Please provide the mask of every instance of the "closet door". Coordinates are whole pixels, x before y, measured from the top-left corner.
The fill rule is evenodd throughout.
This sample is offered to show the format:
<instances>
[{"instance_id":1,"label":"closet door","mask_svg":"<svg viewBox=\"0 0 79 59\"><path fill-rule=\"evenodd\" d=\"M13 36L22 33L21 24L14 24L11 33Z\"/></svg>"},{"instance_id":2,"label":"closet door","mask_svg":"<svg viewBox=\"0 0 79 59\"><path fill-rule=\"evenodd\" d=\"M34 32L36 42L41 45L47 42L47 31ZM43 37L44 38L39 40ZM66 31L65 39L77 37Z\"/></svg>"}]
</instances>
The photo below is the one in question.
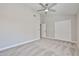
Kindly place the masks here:
<instances>
[{"instance_id":1,"label":"closet door","mask_svg":"<svg viewBox=\"0 0 79 59\"><path fill-rule=\"evenodd\" d=\"M46 39L46 24L40 24L40 26L41 30L40 28L41 33L41 37L45 37Z\"/></svg>"},{"instance_id":2,"label":"closet door","mask_svg":"<svg viewBox=\"0 0 79 59\"><path fill-rule=\"evenodd\" d=\"M64 21L59 21L55 22L55 39L58 39L71 41L71 20L62 20Z\"/></svg>"}]
</instances>

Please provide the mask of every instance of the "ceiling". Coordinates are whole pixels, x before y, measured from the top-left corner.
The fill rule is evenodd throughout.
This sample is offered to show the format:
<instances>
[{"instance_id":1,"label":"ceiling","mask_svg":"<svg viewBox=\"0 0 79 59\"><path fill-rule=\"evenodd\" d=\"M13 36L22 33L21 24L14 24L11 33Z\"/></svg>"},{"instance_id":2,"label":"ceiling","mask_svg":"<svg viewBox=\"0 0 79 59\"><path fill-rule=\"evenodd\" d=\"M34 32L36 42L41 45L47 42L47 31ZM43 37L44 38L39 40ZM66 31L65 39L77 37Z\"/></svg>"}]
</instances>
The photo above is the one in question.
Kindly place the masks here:
<instances>
[{"instance_id":1,"label":"ceiling","mask_svg":"<svg viewBox=\"0 0 79 59\"><path fill-rule=\"evenodd\" d=\"M76 15L79 11L79 3L57 3L57 5L56 5L52 8L50 9L55 9L57 11L55 12L47 12L49 13L58 15L62 14L60 15ZM36 11L42 9L42 7L37 3L30 3L26 4L33 10ZM51 4L52 3L48 4L51 5ZM43 13L42 11L41 13ZM45 3L44 2L44 4L45 4Z\"/></svg>"}]
</instances>

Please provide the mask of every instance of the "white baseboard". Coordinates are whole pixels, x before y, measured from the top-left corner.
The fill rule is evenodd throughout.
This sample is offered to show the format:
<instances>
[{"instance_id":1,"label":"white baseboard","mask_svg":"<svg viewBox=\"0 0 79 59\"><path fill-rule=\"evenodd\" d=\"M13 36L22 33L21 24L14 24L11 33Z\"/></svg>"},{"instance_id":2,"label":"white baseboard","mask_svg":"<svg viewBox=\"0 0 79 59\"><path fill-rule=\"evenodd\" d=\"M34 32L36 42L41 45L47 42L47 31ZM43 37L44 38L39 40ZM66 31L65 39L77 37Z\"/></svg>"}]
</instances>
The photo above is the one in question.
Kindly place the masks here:
<instances>
[{"instance_id":1,"label":"white baseboard","mask_svg":"<svg viewBox=\"0 0 79 59\"><path fill-rule=\"evenodd\" d=\"M12 45L2 48L0 48L0 51L4 51L4 50L16 47L22 45L35 41L40 39L41 38L36 38L38 39L35 39L28 41L23 42Z\"/></svg>"},{"instance_id":2,"label":"white baseboard","mask_svg":"<svg viewBox=\"0 0 79 59\"><path fill-rule=\"evenodd\" d=\"M68 42L76 44L76 41L72 41L66 40L58 39L50 37L41 37L44 38L56 40L59 41L57 40L61 41Z\"/></svg>"}]
</instances>

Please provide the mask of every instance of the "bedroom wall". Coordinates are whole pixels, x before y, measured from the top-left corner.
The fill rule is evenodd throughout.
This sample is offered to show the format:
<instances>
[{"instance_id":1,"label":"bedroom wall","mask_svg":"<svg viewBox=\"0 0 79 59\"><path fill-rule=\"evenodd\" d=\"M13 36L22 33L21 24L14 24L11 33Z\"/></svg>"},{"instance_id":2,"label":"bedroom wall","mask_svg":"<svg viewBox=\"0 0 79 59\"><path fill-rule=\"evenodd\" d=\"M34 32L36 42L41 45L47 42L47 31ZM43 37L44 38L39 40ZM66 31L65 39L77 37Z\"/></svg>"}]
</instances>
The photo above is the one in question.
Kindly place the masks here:
<instances>
[{"instance_id":1,"label":"bedroom wall","mask_svg":"<svg viewBox=\"0 0 79 59\"><path fill-rule=\"evenodd\" d=\"M54 29L54 25L51 15L48 15L42 14L41 19L41 24L46 24L46 36L49 37L55 38L54 37L54 31L55 33ZM52 26L51 27L51 25L52 25Z\"/></svg>"},{"instance_id":2,"label":"bedroom wall","mask_svg":"<svg viewBox=\"0 0 79 59\"><path fill-rule=\"evenodd\" d=\"M38 39L40 38L40 15L39 15L31 10L32 9L27 8L29 7L24 4L0 4L0 48L4 48L12 45L19 44L19 43L26 42Z\"/></svg>"},{"instance_id":3,"label":"bedroom wall","mask_svg":"<svg viewBox=\"0 0 79 59\"><path fill-rule=\"evenodd\" d=\"M78 57L79 55L79 13L78 11L77 18L77 41L78 53Z\"/></svg>"}]
</instances>

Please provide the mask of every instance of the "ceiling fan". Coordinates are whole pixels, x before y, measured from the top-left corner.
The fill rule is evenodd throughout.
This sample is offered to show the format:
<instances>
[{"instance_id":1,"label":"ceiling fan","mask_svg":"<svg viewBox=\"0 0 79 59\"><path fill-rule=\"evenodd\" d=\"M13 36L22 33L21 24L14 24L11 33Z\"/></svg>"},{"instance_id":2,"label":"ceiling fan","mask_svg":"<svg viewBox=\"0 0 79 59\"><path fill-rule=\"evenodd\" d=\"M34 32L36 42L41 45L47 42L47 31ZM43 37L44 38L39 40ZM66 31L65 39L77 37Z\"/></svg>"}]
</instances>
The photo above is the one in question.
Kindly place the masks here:
<instances>
[{"instance_id":1,"label":"ceiling fan","mask_svg":"<svg viewBox=\"0 0 79 59\"><path fill-rule=\"evenodd\" d=\"M56 10L52 9L50 9L56 5L56 3L52 3L50 6L50 3L46 3L45 6L43 3L39 3L39 5L40 5L44 8L40 10L36 10L40 12L43 11L47 14L48 11L52 12L56 12Z\"/></svg>"}]
</instances>

